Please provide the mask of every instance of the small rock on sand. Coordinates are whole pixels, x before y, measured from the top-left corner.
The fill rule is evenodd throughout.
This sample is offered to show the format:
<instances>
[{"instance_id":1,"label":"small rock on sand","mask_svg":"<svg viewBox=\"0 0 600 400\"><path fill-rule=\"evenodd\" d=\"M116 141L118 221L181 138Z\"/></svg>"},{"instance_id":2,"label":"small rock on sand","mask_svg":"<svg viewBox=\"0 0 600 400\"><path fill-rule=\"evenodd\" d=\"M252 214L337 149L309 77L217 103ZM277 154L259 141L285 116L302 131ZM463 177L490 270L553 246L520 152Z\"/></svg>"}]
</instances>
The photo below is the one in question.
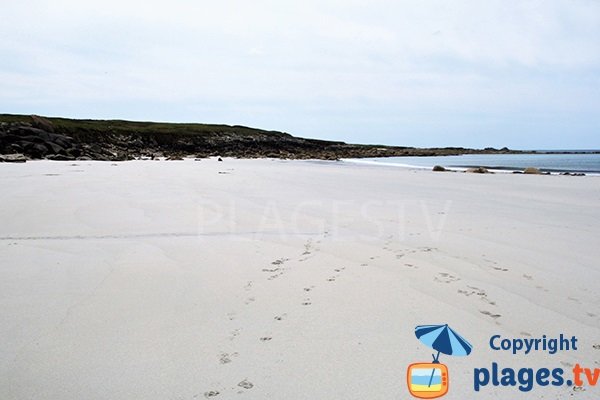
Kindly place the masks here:
<instances>
[{"instance_id":1,"label":"small rock on sand","mask_svg":"<svg viewBox=\"0 0 600 400\"><path fill-rule=\"evenodd\" d=\"M443 167L439 165L437 165L433 167L433 171L439 172L443 172L447 170Z\"/></svg>"}]
</instances>

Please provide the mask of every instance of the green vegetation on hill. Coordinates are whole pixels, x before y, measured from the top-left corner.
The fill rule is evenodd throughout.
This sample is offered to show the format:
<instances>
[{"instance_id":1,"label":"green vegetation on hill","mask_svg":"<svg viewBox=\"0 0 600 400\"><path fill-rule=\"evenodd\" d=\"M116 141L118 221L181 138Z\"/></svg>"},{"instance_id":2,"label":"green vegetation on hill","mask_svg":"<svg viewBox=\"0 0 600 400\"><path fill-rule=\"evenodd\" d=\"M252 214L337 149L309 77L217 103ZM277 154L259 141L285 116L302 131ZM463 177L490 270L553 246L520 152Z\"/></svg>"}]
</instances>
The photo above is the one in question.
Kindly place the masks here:
<instances>
[{"instance_id":1,"label":"green vegetation on hill","mask_svg":"<svg viewBox=\"0 0 600 400\"><path fill-rule=\"evenodd\" d=\"M0 154L19 153L31 158L123 160L144 156L154 157L159 156L176 157L189 156L202 157L218 155L249 158L266 157L298 159L329 159L371 157L449 155L472 153L508 152L493 149L479 150L455 148L420 149L409 147L347 144L342 142L300 138L283 132L262 130L241 126L189 123L139 122L117 120L82 120L22 115L0 114Z\"/></svg>"}]
</instances>

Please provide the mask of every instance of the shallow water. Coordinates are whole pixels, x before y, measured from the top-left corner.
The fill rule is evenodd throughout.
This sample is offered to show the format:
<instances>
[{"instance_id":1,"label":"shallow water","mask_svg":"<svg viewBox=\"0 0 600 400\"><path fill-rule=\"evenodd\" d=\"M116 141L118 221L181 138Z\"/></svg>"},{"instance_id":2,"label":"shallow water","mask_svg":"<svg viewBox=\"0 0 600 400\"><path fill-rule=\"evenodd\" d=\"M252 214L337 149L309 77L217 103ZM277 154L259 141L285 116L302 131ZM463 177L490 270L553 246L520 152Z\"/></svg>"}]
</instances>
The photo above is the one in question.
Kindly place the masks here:
<instances>
[{"instance_id":1,"label":"shallow water","mask_svg":"<svg viewBox=\"0 0 600 400\"><path fill-rule=\"evenodd\" d=\"M535 167L548 172L569 172L600 173L600 154L595 154L589 153L562 154L473 154L454 156L409 157L370 158L358 160L345 160L348 161L374 164L429 168L438 165L449 168L485 167L489 169L508 170L522 170L528 167Z\"/></svg>"}]
</instances>

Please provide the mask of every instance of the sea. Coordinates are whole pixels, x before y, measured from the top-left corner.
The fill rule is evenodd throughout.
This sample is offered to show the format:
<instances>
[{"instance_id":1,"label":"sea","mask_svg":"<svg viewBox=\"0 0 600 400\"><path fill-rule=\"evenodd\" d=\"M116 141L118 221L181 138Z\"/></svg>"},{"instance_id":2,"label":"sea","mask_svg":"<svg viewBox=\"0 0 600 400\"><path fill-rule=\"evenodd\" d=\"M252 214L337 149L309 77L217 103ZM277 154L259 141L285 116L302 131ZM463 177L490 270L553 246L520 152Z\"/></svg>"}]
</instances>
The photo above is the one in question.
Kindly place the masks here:
<instances>
[{"instance_id":1,"label":"sea","mask_svg":"<svg viewBox=\"0 0 600 400\"><path fill-rule=\"evenodd\" d=\"M582 173L594 175L600 175L600 152L596 150L552 150L552 153L544 150L537 150L535 154L470 154L454 156L436 156L414 157L416 156L355 159L343 159L342 161L354 163L412 168L430 169L437 165L450 169L461 170L474 167L484 167L491 170L511 172L516 171L521 171L528 167L534 167L539 169L543 172L558 173L568 172L573 173Z\"/></svg>"}]
</instances>

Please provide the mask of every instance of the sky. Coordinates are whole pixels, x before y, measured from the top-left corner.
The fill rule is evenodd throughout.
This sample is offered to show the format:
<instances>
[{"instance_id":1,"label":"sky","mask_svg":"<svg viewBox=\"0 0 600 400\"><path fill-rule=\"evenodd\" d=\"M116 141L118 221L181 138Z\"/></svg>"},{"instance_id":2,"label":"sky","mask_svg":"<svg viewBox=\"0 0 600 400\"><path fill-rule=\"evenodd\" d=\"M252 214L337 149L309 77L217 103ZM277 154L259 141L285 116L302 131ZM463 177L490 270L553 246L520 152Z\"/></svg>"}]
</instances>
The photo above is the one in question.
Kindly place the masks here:
<instances>
[{"instance_id":1,"label":"sky","mask_svg":"<svg viewBox=\"0 0 600 400\"><path fill-rule=\"evenodd\" d=\"M83 118L236 124L288 132L294 135L351 142L415 146L509 147L523 149L600 149L600 0L535 1L455 0L451 1L265 0L172 0L168 1L88 0L20 1L0 0L0 112Z\"/></svg>"}]
</instances>

